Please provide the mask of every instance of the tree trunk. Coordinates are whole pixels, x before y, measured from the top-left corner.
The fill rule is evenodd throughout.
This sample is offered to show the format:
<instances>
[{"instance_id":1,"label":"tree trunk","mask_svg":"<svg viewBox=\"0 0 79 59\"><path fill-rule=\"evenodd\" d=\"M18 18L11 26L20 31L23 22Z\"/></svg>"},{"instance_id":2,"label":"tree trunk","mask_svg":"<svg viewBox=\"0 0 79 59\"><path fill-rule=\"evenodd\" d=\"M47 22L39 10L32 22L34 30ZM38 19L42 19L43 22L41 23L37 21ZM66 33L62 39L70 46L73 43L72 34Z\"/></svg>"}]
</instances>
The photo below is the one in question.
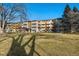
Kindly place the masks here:
<instances>
[{"instance_id":1,"label":"tree trunk","mask_svg":"<svg viewBox=\"0 0 79 59\"><path fill-rule=\"evenodd\" d=\"M4 33L7 26L7 22L6 21L2 21L1 24L0 30L0 34L3 34Z\"/></svg>"},{"instance_id":2,"label":"tree trunk","mask_svg":"<svg viewBox=\"0 0 79 59\"><path fill-rule=\"evenodd\" d=\"M0 26L0 34L3 34L4 32L4 31Z\"/></svg>"}]
</instances>

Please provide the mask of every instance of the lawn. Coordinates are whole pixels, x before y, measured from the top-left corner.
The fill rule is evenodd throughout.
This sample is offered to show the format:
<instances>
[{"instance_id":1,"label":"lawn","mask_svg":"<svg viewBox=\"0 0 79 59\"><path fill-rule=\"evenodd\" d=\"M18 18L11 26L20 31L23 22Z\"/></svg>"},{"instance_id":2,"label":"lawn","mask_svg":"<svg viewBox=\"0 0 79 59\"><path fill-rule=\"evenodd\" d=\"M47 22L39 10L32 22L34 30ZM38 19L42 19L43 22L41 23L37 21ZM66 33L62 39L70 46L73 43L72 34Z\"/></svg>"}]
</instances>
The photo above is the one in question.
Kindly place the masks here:
<instances>
[{"instance_id":1,"label":"lawn","mask_svg":"<svg viewBox=\"0 0 79 59\"><path fill-rule=\"evenodd\" d=\"M23 38L21 45L22 45L28 41L33 34L37 35L36 36L35 42L34 53L33 55L38 56L36 55L45 56L79 56L79 35L77 34L69 34L55 33L26 33L24 37ZM7 55L7 54L11 47L12 43L13 40L9 37L12 37L10 36L17 37L18 34L6 34L8 35L4 37L0 37L1 39L0 40L4 40L2 41L0 41L0 55ZM29 53L31 48L30 48L33 42L30 41L25 47L24 47L27 53Z\"/></svg>"},{"instance_id":2,"label":"lawn","mask_svg":"<svg viewBox=\"0 0 79 59\"><path fill-rule=\"evenodd\" d=\"M67 34L55 33L51 33L47 34L49 33L43 33L45 34L41 34L37 36L38 42L38 43L43 49L46 53L47 55L51 55L52 57L52 55L57 56L61 56L66 55L70 56L68 55L79 55L79 35L77 34Z\"/></svg>"}]
</instances>

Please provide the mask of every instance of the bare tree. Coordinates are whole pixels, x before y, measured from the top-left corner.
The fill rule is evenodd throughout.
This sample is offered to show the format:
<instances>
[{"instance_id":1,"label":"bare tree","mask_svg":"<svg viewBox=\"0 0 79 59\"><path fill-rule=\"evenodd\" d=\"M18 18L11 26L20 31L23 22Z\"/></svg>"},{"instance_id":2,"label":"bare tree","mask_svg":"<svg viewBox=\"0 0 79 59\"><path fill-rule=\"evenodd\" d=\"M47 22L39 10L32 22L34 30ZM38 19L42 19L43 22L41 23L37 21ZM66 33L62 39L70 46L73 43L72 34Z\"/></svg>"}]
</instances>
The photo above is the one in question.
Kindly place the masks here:
<instances>
[{"instance_id":1,"label":"bare tree","mask_svg":"<svg viewBox=\"0 0 79 59\"><path fill-rule=\"evenodd\" d=\"M19 18L21 22L23 21L26 20L26 16L28 16L26 15L26 11L24 6L24 4L7 4L10 5L8 6L4 3L4 4L0 4L0 35L1 33L4 33L7 26L7 25L10 22L18 21ZM11 6L9 7L9 6Z\"/></svg>"}]
</instances>

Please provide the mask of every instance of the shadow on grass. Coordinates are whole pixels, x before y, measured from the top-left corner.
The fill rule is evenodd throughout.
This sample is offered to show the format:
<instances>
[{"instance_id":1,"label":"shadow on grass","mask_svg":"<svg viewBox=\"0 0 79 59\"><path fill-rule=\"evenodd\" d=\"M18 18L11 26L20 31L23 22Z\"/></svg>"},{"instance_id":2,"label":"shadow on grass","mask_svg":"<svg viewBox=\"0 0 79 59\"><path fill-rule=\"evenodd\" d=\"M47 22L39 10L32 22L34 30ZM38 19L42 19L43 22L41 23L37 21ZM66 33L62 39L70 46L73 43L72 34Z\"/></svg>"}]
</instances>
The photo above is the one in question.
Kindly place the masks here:
<instances>
[{"instance_id":1,"label":"shadow on grass","mask_svg":"<svg viewBox=\"0 0 79 59\"><path fill-rule=\"evenodd\" d=\"M22 45L21 45L24 35L25 34L21 34L19 35L18 36L16 39L13 37L12 36L13 41L10 49L7 55L8 56L33 56L34 52L35 53L38 55L40 54L36 52L35 49L35 35L34 35L26 42ZM28 45L28 47L31 47L29 48L30 50L30 51L27 55L26 51L28 50L25 50L25 46L27 46ZM27 44L30 44L28 43L32 42L31 45L31 46Z\"/></svg>"},{"instance_id":2,"label":"shadow on grass","mask_svg":"<svg viewBox=\"0 0 79 59\"><path fill-rule=\"evenodd\" d=\"M0 41L1 42L6 40L8 39L3 39L1 40Z\"/></svg>"}]
</instances>

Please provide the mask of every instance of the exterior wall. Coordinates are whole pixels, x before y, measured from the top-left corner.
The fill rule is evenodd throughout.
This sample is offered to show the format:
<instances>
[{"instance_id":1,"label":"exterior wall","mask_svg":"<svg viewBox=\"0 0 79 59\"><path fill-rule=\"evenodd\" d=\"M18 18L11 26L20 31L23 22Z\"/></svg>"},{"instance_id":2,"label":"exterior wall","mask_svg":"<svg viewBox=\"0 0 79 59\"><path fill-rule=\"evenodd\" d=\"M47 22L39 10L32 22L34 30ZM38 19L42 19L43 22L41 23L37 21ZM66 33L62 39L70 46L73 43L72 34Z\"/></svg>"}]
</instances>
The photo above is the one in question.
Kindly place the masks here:
<instances>
[{"instance_id":1,"label":"exterior wall","mask_svg":"<svg viewBox=\"0 0 79 59\"><path fill-rule=\"evenodd\" d=\"M28 25L26 25L28 29L29 27L31 30L31 32L43 32L54 29L51 27L55 26L53 24L55 23L51 20L40 20L38 21L34 21L24 22Z\"/></svg>"},{"instance_id":2,"label":"exterior wall","mask_svg":"<svg viewBox=\"0 0 79 59\"><path fill-rule=\"evenodd\" d=\"M41 20L37 21L39 20L33 20L35 21L30 21L24 22L22 26L27 27L29 29L28 32L55 32L53 31L57 29L58 28L55 29L55 23L57 23L56 20ZM13 24L9 25L9 27L10 29L8 30L13 29L13 31L15 31L17 27L17 25L15 29L14 26L12 29L12 25L13 26L17 24L11 25Z\"/></svg>"},{"instance_id":3,"label":"exterior wall","mask_svg":"<svg viewBox=\"0 0 79 59\"><path fill-rule=\"evenodd\" d=\"M54 22L51 20L38 20L40 21L36 20L38 21L35 20L33 21L28 21L23 23L23 25L27 27L28 29L29 27L29 32L47 32L48 30L52 30L54 25Z\"/></svg>"},{"instance_id":4,"label":"exterior wall","mask_svg":"<svg viewBox=\"0 0 79 59\"><path fill-rule=\"evenodd\" d=\"M6 31L7 32L17 32L21 26L22 25L15 23L17 24L8 24Z\"/></svg>"}]
</instances>

